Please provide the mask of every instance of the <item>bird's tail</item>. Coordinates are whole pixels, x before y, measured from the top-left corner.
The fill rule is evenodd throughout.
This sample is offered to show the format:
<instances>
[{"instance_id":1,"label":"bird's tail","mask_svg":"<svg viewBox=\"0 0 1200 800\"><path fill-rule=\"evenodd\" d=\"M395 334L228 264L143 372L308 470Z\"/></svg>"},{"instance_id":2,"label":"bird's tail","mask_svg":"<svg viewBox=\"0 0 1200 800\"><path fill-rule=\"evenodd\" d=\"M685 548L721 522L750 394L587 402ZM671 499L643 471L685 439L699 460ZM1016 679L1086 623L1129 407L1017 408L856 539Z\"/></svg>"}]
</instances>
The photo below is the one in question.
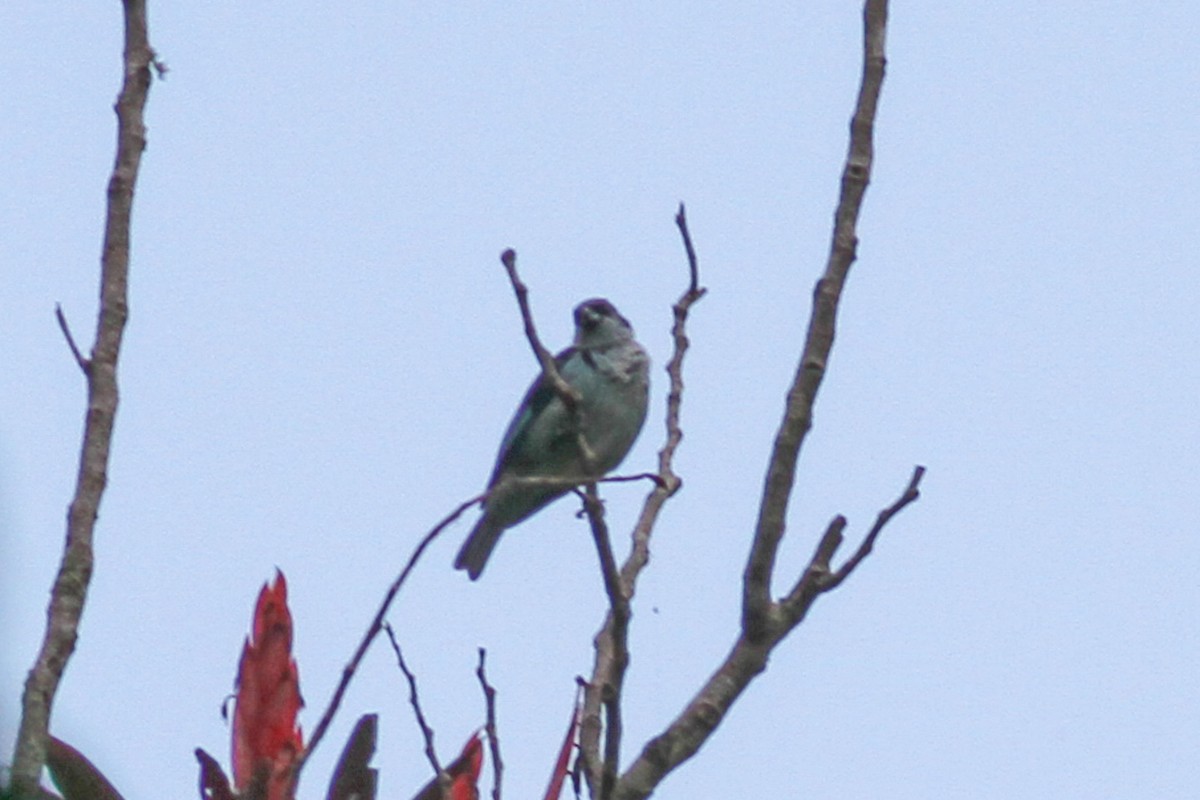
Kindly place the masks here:
<instances>
[{"instance_id":1,"label":"bird's tail","mask_svg":"<svg viewBox=\"0 0 1200 800\"><path fill-rule=\"evenodd\" d=\"M482 572L486 563L499 540L504 528L489 521L486 514L476 525L457 555L454 565L456 569L463 569L467 571L471 580L476 580Z\"/></svg>"}]
</instances>

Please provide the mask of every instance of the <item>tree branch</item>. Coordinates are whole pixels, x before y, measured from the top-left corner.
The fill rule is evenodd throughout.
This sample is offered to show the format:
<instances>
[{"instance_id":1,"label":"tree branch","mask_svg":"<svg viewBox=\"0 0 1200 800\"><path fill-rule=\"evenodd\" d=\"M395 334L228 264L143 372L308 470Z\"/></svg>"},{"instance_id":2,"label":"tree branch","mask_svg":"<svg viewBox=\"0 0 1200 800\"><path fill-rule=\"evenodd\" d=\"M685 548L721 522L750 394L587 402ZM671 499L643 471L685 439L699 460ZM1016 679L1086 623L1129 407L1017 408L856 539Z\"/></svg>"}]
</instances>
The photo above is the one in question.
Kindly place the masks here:
<instances>
[{"instance_id":1,"label":"tree branch","mask_svg":"<svg viewBox=\"0 0 1200 800\"><path fill-rule=\"evenodd\" d=\"M778 547L784 532L787 509L795 478L795 467L804 438L811 427L813 408L834 340L837 310L843 286L857 250L856 224L869 179L873 156L873 127L886 64L884 50L888 0L867 0L864 7L864 51L862 80L852 121L848 156L842 173L840 197L836 211L830 254L822 277L815 283L813 308L803 351L787 400L784 417L777 434L765 483L755 535L744 575L742 626L745 633L752 641L765 638L773 621L770 588Z\"/></svg>"},{"instance_id":2,"label":"tree branch","mask_svg":"<svg viewBox=\"0 0 1200 800\"><path fill-rule=\"evenodd\" d=\"M56 304L55 309L55 313L57 321L72 354L82 373L87 376L90 369L90 363L82 354L77 345L72 334L60 304Z\"/></svg>"},{"instance_id":3,"label":"tree branch","mask_svg":"<svg viewBox=\"0 0 1200 800\"><path fill-rule=\"evenodd\" d=\"M299 756L293 768L290 793L294 796L302 769L323 738L361 662L374 639L383 628L384 620L392 602L425 550L437 537L446 528L471 506L483 500L488 494L484 493L462 503L428 532L415 549L401 572L389 587L377 611L350 660L343 669L342 676L326 709L319 720L306 748Z\"/></svg>"},{"instance_id":4,"label":"tree branch","mask_svg":"<svg viewBox=\"0 0 1200 800\"><path fill-rule=\"evenodd\" d=\"M812 558L784 603L809 593L816 594L813 590L822 580L830 575L830 561L844 540L843 532L847 524L847 519L839 514L830 523L820 541Z\"/></svg>"},{"instance_id":5,"label":"tree branch","mask_svg":"<svg viewBox=\"0 0 1200 800\"><path fill-rule=\"evenodd\" d=\"M585 511L588 517L597 549L606 591L610 604L609 617L613 623L608 627L609 637L604 645L608 652L611 665L611 679L599 688L598 696L605 709L605 740L603 761L598 764L600 775L598 800L608 800L614 787L619 766L620 741L622 734L621 694L625 671L629 663L628 642L628 625L631 615L629 599L625 594L615 561L608 530L604 517L604 509L594 483L588 485L583 495Z\"/></svg>"},{"instance_id":6,"label":"tree branch","mask_svg":"<svg viewBox=\"0 0 1200 800\"><path fill-rule=\"evenodd\" d=\"M681 202L675 218L687 256L689 269L689 286L672 307L673 314L672 335L674 350L666 369L669 381L665 422L666 441L659 454L658 486L647 498L634 530L630 555L622 567L622 580L627 596L632 598L637 577L649 561L649 540L653 527L666 500L682 487L682 481L673 471L673 458L683 438L680 418L684 385L682 373L683 361L690 344L686 331L686 324L691 307L706 294L707 289L699 286L698 262L687 223L685 206Z\"/></svg>"},{"instance_id":7,"label":"tree branch","mask_svg":"<svg viewBox=\"0 0 1200 800\"><path fill-rule=\"evenodd\" d=\"M836 588L869 553L873 542L890 519L919 497L918 487L925 468L917 466L908 486L898 500L881 512L875 524L855 555L834 574L829 572L829 563L841 541L846 519L840 516L831 521L800 581L781 606L787 620L786 625L771 627L765 640L753 641L743 631L724 661L686 708L664 733L650 741L639 758L621 778L615 797L625 800L647 797L671 769L691 757L718 726L728 710L755 677L765 671L770 653L803 619L817 597Z\"/></svg>"},{"instance_id":8,"label":"tree branch","mask_svg":"<svg viewBox=\"0 0 1200 800\"><path fill-rule=\"evenodd\" d=\"M151 81L150 65L155 57L148 40L145 0L124 0L123 84L115 106L118 119L117 152L107 191L107 212L101 268L99 316L91 360L84 360L76 347L72 348L77 363L84 368L88 387L88 404L76 488L69 509L63 558L51 593L46 631L40 651L26 681L22 699L22 713L11 770L11 790L16 797L35 796L46 754L50 715L57 688L76 643L80 621L93 568L93 532L105 486L112 434L118 402L117 365L127 314L127 291L132 203L145 140L143 113Z\"/></svg>"},{"instance_id":9,"label":"tree branch","mask_svg":"<svg viewBox=\"0 0 1200 800\"><path fill-rule=\"evenodd\" d=\"M885 525L899 512L919 498L919 485L925 473L925 467L919 465L915 467L909 483L900 497L890 506L880 512L875 523L854 555L836 572L820 580L821 591L825 592L835 588L843 582L871 552L875 541Z\"/></svg>"},{"instance_id":10,"label":"tree branch","mask_svg":"<svg viewBox=\"0 0 1200 800\"><path fill-rule=\"evenodd\" d=\"M566 382L557 369L553 355L541 342L536 330L528 300L528 288L519 277L516 267L516 252L510 248L502 252L501 259L508 275L518 303L527 339L541 367L543 379L550 385L561 400L574 421L579 448L585 471L590 474L595 473L595 456L583 433L583 422L582 397L579 391Z\"/></svg>"},{"instance_id":11,"label":"tree branch","mask_svg":"<svg viewBox=\"0 0 1200 800\"><path fill-rule=\"evenodd\" d=\"M504 765L501 756L496 717L496 690L490 683L486 674L486 649L481 646L478 650L478 664L476 670L476 674L485 698L486 716L485 731L488 739L493 769L493 783L492 796L493 800L501 800L502 782Z\"/></svg>"},{"instance_id":12,"label":"tree branch","mask_svg":"<svg viewBox=\"0 0 1200 800\"><path fill-rule=\"evenodd\" d=\"M804 437L811 426L812 410L833 342L838 300L856 249L855 226L871 170L873 125L885 68L884 47L887 12L887 0L866 0L864 8L864 50L862 79L851 129L849 152L844 169L829 259L814 292L814 306L799 367L788 395L784 416L773 449L753 542L744 577L742 626L729 654L680 715L662 733L651 740L619 780L613 796L619 800L639 800L650 795L666 775L697 752L750 682L765 670L771 650L800 622L804 613L789 619L782 608L771 601L770 584L794 478L795 466ZM829 576L829 562L842 539L845 519L837 516L830 524L796 590L808 591L821 576ZM830 590L841 582L865 556L883 524L913 499L922 471L919 467L904 496L884 513L858 553L828 582Z\"/></svg>"},{"instance_id":13,"label":"tree branch","mask_svg":"<svg viewBox=\"0 0 1200 800\"><path fill-rule=\"evenodd\" d=\"M486 499L491 492L485 492L462 503L430 530L416 547L402 571L389 587L372 621L363 635L349 662L343 669L342 676L327 707L314 729L308 745L293 767L292 792L298 785L300 773L312 753L323 738L361 662L374 639L383 628L385 618L391 604L425 550L441 533L470 507ZM531 477L515 479L535 485L560 485L565 479ZM640 479L641 475L600 479L601 482ZM498 757L498 742L493 747L494 755ZM564 488L577 485L577 481Z\"/></svg>"},{"instance_id":14,"label":"tree branch","mask_svg":"<svg viewBox=\"0 0 1200 800\"><path fill-rule=\"evenodd\" d=\"M409 668L405 661L391 625L385 622L383 627L397 660L398 665L405 677L409 686L409 701L414 711L415 717L424 740L425 754L434 772L435 780L441 784L443 791L449 786L449 777L443 770L437 757L434 742L434 732L427 722L420 704L415 674Z\"/></svg>"},{"instance_id":15,"label":"tree branch","mask_svg":"<svg viewBox=\"0 0 1200 800\"><path fill-rule=\"evenodd\" d=\"M616 596L610 588L610 610L594 641L596 654L590 683L586 684L580 734L580 752L589 789L594 797L604 796L606 770L618 768L608 756L610 737L606 737L606 756L600 758L601 706L610 709L608 716L619 724L621 689L629 659L627 640L631 601L635 593L637 578L649 561L649 542L657 518L667 500L681 488L682 482L673 470L673 458L683 436L680 419L684 383L682 375L683 361L689 346L686 324L691 307L703 297L707 290L699 285L698 261L687 224L685 206L681 203L675 218L688 260L689 284L673 306L672 334L674 350L666 368L669 380L665 419L665 442L660 452L656 484L647 497L632 533L630 553L620 569L620 591L624 612L617 614L611 599ZM619 745L619 727L615 738Z\"/></svg>"}]
</instances>

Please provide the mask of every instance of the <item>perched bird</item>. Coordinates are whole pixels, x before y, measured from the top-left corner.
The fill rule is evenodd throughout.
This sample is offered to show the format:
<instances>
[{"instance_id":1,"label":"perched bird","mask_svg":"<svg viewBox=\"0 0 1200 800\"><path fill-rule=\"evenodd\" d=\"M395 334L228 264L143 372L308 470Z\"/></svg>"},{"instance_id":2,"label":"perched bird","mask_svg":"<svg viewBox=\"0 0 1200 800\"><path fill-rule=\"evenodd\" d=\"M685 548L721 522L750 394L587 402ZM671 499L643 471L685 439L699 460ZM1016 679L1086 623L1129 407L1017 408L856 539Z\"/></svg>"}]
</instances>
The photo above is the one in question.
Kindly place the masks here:
<instances>
[{"instance_id":1,"label":"perched bird","mask_svg":"<svg viewBox=\"0 0 1200 800\"><path fill-rule=\"evenodd\" d=\"M520 485L514 477L579 478L582 484L589 475L580 447L575 416L541 374L527 392L503 438L488 486L490 493L483 504L483 514L457 556L454 567L467 570L472 580L479 577L501 534L570 490L566 487ZM556 356L555 365L561 377L581 395L582 433L594 459L591 477L600 477L615 468L627 455L642 428L647 411L649 357L635 340L631 324L606 299L590 299L578 305L574 312L576 331L573 345Z\"/></svg>"}]
</instances>

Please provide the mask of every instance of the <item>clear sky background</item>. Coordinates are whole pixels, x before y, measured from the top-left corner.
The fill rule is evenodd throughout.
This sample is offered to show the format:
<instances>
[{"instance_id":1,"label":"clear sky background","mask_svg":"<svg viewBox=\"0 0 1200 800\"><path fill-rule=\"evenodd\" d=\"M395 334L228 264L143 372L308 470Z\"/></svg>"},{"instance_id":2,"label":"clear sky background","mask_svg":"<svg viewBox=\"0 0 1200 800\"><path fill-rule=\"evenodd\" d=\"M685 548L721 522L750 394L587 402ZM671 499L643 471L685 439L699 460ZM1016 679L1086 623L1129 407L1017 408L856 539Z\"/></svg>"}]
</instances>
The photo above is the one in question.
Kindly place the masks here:
<instances>
[{"instance_id":1,"label":"clear sky background","mask_svg":"<svg viewBox=\"0 0 1200 800\"><path fill-rule=\"evenodd\" d=\"M685 285L685 262L672 216L685 200L709 295L694 310L678 468L686 486L664 512L635 605L624 755L626 762L681 709L736 636L741 577L770 445L803 338L812 286L823 265L861 60L859 2L796 3L150 3L151 39L171 73L150 92L147 149L136 197L129 320L110 482L97 530L97 568L79 642L54 710L53 730L92 757L130 799L196 797L196 746L227 760L229 731L220 717L258 588L278 566L288 573L308 732L385 588L429 525L483 487L513 408L536 370L497 254L514 246L547 344L565 346L578 300L605 295L630 319L655 359L652 417L623 471L650 470L661 442L670 306ZM1200 5L1178 2L895 3L889 31L889 69L877 126L877 159L832 361L800 468L778 587L790 586L832 514L847 514L852 545L920 463L929 467L922 499L891 524L874 555L791 636L702 751L663 783L657 798L1195 798L1200 784L1200 320ZM0 604L0 762L10 760L21 685L39 642L77 465L84 385L52 317L59 301L82 342L93 336L105 184L112 164L121 31L119 2L53 5L19 0L0 5L0 270ZM474 650L488 647L511 798L540 798L606 603L588 531L565 500L508 534L477 585L449 565L471 521L463 520L434 546L391 614L446 759L484 719ZM429 777L402 677L382 642L370 654L334 728L307 771L302 798L323 797L331 764L359 713L381 713L382 796L406 798ZM607 487L609 518L621 543L646 488Z\"/></svg>"}]
</instances>

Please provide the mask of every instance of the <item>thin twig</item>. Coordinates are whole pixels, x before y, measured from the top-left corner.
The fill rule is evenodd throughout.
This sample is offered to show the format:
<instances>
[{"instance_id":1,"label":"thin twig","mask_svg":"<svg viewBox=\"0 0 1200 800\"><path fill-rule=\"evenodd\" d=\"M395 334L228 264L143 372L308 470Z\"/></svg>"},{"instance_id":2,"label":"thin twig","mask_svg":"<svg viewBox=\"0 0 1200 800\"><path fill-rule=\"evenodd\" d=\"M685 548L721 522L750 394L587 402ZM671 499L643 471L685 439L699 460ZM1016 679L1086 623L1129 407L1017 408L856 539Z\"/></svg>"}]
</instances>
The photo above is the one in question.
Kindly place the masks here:
<instances>
[{"instance_id":1,"label":"thin twig","mask_svg":"<svg viewBox=\"0 0 1200 800\"><path fill-rule=\"evenodd\" d=\"M685 205L681 202L676 217L676 224L680 231L689 265L690 282L688 290L685 296L701 294L705 291L698 286L698 261L687 225Z\"/></svg>"},{"instance_id":2,"label":"thin twig","mask_svg":"<svg viewBox=\"0 0 1200 800\"><path fill-rule=\"evenodd\" d=\"M584 470L587 474L594 474L596 461L595 455L584 434L582 399L579 390L567 383L558 370L553 356L542 343L537 333L528 299L528 289L517 273L515 251L510 248L502 252L501 261L509 277L521 314L526 337L541 367L543 377L563 403L573 420Z\"/></svg>"},{"instance_id":3,"label":"thin twig","mask_svg":"<svg viewBox=\"0 0 1200 800\"><path fill-rule=\"evenodd\" d=\"M919 499L919 484L925 472L925 467L916 466L909 483L898 499L879 513L875 523L854 555L834 573L830 567L831 560L843 541L843 532L847 523L846 518L840 515L834 518L819 544L812 558L793 588L778 604L786 629L790 630L802 620L817 597L836 588L845 580L870 553L878 536L890 520L907 506Z\"/></svg>"},{"instance_id":4,"label":"thin twig","mask_svg":"<svg viewBox=\"0 0 1200 800\"><path fill-rule=\"evenodd\" d=\"M606 592L613 610L628 616L628 607L620 581L606 523L604 517L604 506L594 483L589 483L584 491L579 493L584 501L584 511L588 518L593 532L593 538L596 545Z\"/></svg>"},{"instance_id":5,"label":"thin twig","mask_svg":"<svg viewBox=\"0 0 1200 800\"><path fill-rule=\"evenodd\" d=\"M533 475L518 475L505 478L510 487L546 488L569 490L573 490L582 495L578 490L579 486L588 484L619 483L647 480L652 482L657 486L662 487L664 483L659 475L652 473L638 473L629 475L599 477L595 478L581 475L563 477L555 476Z\"/></svg>"},{"instance_id":6,"label":"thin twig","mask_svg":"<svg viewBox=\"0 0 1200 800\"><path fill-rule=\"evenodd\" d=\"M481 646L478 650L478 664L476 670L476 674L485 698L486 714L486 721L485 730L489 743L489 749L493 766L493 783L492 796L493 800L501 800L501 796L503 769L496 719L496 690L489 682L486 675L486 649Z\"/></svg>"},{"instance_id":7,"label":"thin twig","mask_svg":"<svg viewBox=\"0 0 1200 800\"><path fill-rule=\"evenodd\" d=\"M516 297L523 322L525 335L542 369L543 373L567 406L572 407L580 402L580 394L563 379L557 370L552 353L543 345L537 333L528 298L528 287L520 278L516 268L516 251L510 248L502 252L501 261L506 270Z\"/></svg>"},{"instance_id":8,"label":"thin twig","mask_svg":"<svg viewBox=\"0 0 1200 800\"><path fill-rule=\"evenodd\" d=\"M589 786L589 791L595 786L599 785L598 779L593 786L593 775L599 775L599 767L590 762L588 753L579 741L575 762L572 767L572 782L577 799L580 795L580 786L581 778L585 778ZM576 681L580 697L577 701L580 705L578 709L580 734L582 734L584 707L588 696L590 685L582 675L576 675Z\"/></svg>"},{"instance_id":9,"label":"thin twig","mask_svg":"<svg viewBox=\"0 0 1200 800\"><path fill-rule=\"evenodd\" d=\"M680 422L684 383L682 374L684 358L690 345L686 332L686 324L691 309L708 291L699 285L698 261L687 222L685 205L680 203L675 219L688 260L689 286L672 307L673 322L671 332L674 345L674 350L666 368L669 382L665 419L665 442L659 453L657 489L648 495L633 532L631 552L620 570L626 597L633 597L637 576L649 561L649 541L655 522L666 500L682 488L682 481L673 470L673 458L684 436Z\"/></svg>"},{"instance_id":10,"label":"thin twig","mask_svg":"<svg viewBox=\"0 0 1200 800\"><path fill-rule=\"evenodd\" d=\"M644 480L648 480L654 483L659 489L667 489L667 482L657 473L644 472L635 474L620 476L609 476L595 479L594 482L598 484L603 483L612 483L631 482Z\"/></svg>"},{"instance_id":11,"label":"thin twig","mask_svg":"<svg viewBox=\"0 0 1200 800\"><path fill-rule=\"evenodd\" d=\"M449 786L449 776L445 774L437 757L434 742L434 731L428 724L421 707L415 676L406 663L392 627L389 623L385 622L382 627L387 636L397 660L398 665L407 680L409 687L409 699L424 740L425 753L433 770L436 780L443 785L443 790Z\"/></svg>"},{"instance_id":12,"label":"thin twig","mask_svg":"<svg viewBox=\"0 0 1200 800\"><path fill-rule=\"evenodd\" d=\"M370 645L382 629L384 619L392 602L425 550L439 534L469 508L488 496L484 493L462 503L428 532L416 547L402 571L389 587L375 615L360 641L350 660L343 669L342 675L326 709L317 723L307 747L299 757L293 769L291 791L294 796L301 771L324 736L342 700L347 689Z\"/></svg>"},{"instance_id":13,"label":"thin twig","mask_svg":"<svg viewBox=\"0 0 1200 800\"><path fill-rule=\"evenodd\" d=\"M118 121L117 152L107 191L107 208L101 268L99 313L91 360L84 371L87 378L88 400L76 487L69 507L66 540L60 565L51 593L44 637L22 694L21 719L10 769L10 791L16 797L35 797L45 760L52 705L63 673L73 651L93 569L93 533L107 479L107 469L118 401L117 365L127 314L131 217L134 190L146 141L143 115L152 78L149 66L155 56L149 44L145 0L124 0L123 83L115 105ZM81 358L77 346L72 348L78 364Z\"/></svg>"},{"instance_id":14,"label":"thin twig","mask_svg":"<svg viewBox=\"0 0 1200 800\"><path fill-rule=\"evenodd\" d=\"M56 303L55 312L60 329L64 336L72 354L77 364L86 377L89 373L90 365L89 361L83 356L74 339L60 304Z\"/></svg>"},{"instance_id":15,"label":"thin twig","mask_svg":"<svg viewBox=\"0 0 1200 800\"><path fill-rule=\"evenodd\" d=\"M665 415L665 441L659 452L656 486L647 496L631 537L631 550L620 570L621 594L627 609L635 593L637 578L649 561L649 542L656 520L667 500L681 488L683 482L673 470L674 455L683 437L680 416L684 386L682 372L684 358L689 346L686 324L691 307L703 297L707 290L699 285L698 261L687 224L685 207L681 202L675 218L687 256L689 280L688 286L673 306L672 334L674 350L666 368L669 384ZM606 705L604 694L610 686L619 703L624 674L628 661L628 615L620 624L611 609L594 641L596 652L591 682L586 685L580 735L580 760L585 766L584 775L594 796L602 789L604 768L609 760L600 755L601 707ZM616 719L619 726L619 707Z\"/></svg>"},{"instance_id":16,"label":"thin twig","mask_svg":"<svg viewBox=\"0 0 1200 800\"><path fill-rule=\"evenodd\" d=\"M917 465L914 470L908 485L900 497L891 505L880 512L875 523L855 553L834 573L821 581L821 591L828 591L840 585L872 551L875 541L882 530L895 515L920 497L919 485L926 471L924 466Z\"/></svg>"}]
</instances>

